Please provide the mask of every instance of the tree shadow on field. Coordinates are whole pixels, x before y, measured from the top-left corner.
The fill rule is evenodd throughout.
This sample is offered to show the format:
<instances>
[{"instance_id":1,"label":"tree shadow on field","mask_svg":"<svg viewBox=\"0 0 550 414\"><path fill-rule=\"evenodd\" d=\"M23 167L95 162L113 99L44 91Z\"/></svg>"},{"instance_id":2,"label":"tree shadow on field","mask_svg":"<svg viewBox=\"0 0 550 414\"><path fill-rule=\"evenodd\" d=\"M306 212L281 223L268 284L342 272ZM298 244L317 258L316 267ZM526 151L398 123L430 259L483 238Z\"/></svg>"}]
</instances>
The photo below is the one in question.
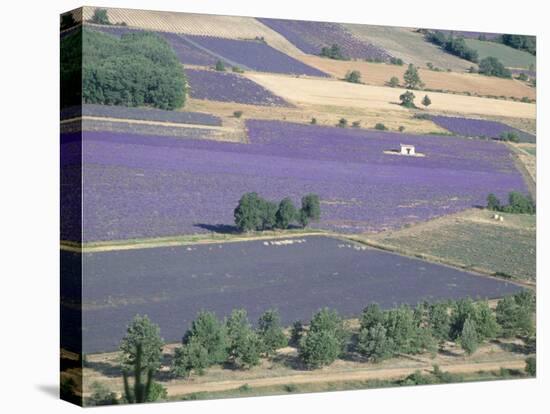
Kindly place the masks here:
<instances>
[{"instance_id":1,"label":"tree shadow on field","mask_svg":"<svg viewBox=\"0 0 550 414\"><path fill-rule=\"evenodd\" d=\"M525 344L512 343L497 341L499 340L495 340L490 342L500 347L504 351L513 353L518 354L528 355L534 351L530 347Z\"/></svg>"},{"instance_id":2,"label":"tree shadow on field","mask_svg":"<svg viewBox=\"0 0 550 414\"><path fill-rule=\"evenodd\" d=\"M239 231L236 226L224 224L213 224L197 223L192 226L196 227L212 232L216 233L225 234L235 234L239 233Z\"/></svg>"},{"instance_id":3,"label":"tree shadow on field","mask_svg":"<svg viewBox=\"0 0 550 414\"><path fill-rule=\"evenodd\" d=\"M104 362L92 362L88 361L86 364L86 367L93 370L101 373L101 374L111 378L114 378L122 376L122 372L120 366Z\"/></svg>"},{"instance_id":4,"label":"tree shadow on field","mask_svg":"<svg viewBox=\"0 0 550 414\"><path fill-rule=\"evenodd\" d=\"M309 369L302 363L300 359L297 355L282 354L278 354L271 358L273 362L280 364L297 371L308 371Z\"/></svg>"}]
</instances>

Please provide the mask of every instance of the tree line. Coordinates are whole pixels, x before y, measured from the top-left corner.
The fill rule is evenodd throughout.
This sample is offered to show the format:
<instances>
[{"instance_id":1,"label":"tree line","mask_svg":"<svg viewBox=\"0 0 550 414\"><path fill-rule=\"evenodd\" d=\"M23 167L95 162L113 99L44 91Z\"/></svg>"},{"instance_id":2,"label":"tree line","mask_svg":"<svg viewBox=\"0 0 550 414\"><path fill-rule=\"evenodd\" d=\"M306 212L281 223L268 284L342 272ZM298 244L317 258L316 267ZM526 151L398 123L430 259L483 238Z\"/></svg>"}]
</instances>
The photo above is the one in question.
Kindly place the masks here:
<instances>
[{"instance_id":1,"label":"tree line","mask_svg":"<svg viewBox=\"0 0 550 414\"><path fill-rule=\"evenodd\" d=\"M170 370L173 377L188 378L191 374L202 375L211 366L223 364L234 369L245 370L260 364L262 358L272 358L280 348L291 346L297 349L299 361L307 369L315 369L329 365L337 359L355 353L374 363L396 356L426 353L435 354L440 347L448 341L459 344L469 356L482 344L498 337L522 337L532 341L535 333L534 325L535 297L532 292L525 290L517 294L500 299L494 311L487 302L463 299L432 303L424 302L412 307L404 305L384 311L376 304L369 304L360 315L358 332L350 328L335 309L324 308L315 313L307 326L301 321L295 321L287 333L283 328L279 313L275 308L264 311L253 328L245 309L234 309L228 317L219 320L213 312L201 311L184 334L180 345L175 351ZM160 335L160 328L147 317L137 315L128 327L119 349L125 392L123 399L126 403L154 401L166 397L166 390L153 379L162 364L164 342ZM115 396L104 387L98 386L88 401L90 405L112 404L117 402ZM527 372L536 371L536 361L529 360ZM133 375L133 382L128 381Z\"/></svg>"},{"instance_id":2,"label":"tree line","mask_svg":"<svg viewBox=\"0 0 550 414\"><path fill-rule=\"evenodd\" d=\"M295 222L298 222L302 227L306 227L311 221L318 221L321 214L319 195L311 193L302 197L301 202L301 207L297 209L292 200L288 197L284 198L278 203L264 199L255 192L250 192L244 194L240 199L237 206L234 210L234 218L236 227L242 232L257 231L261 231L273 229L286 229Z\"/></svg>"},{"instance_id":3,"label":"tree line","mask_svg":"<svg viewBox=\"0 0 550 414\"><path fill-rule=\"evenodd\" d=\"M487 209L492 211L519 214L536 214L536 206L533 200L528 196L526 196L518 192L510 192L508 196L508 204L503 204L495 194L490 193L487 198Z\"/></svg>"}]
</instances>

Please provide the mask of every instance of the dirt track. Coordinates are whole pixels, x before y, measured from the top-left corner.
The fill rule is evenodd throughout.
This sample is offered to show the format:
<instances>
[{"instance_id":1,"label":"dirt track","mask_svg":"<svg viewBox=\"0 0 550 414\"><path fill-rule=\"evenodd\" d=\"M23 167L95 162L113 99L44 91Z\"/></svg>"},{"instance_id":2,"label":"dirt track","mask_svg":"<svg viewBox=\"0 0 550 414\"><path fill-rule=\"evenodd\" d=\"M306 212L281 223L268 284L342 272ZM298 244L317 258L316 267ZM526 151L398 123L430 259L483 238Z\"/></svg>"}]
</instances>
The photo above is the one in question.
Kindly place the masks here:
<instances>
[{"instance_id":1,"label":"dirt track","mask_svg":"<svg viewBox=\"0 0 550 414\"><path fill-rule=\"evenodd\" d=\"M405 377L418 370L432 371L432 366L427 364L421 367L380 369L369 369L347 372L325 373L321 371L315 371L289 376L242 380L235 380L204 383L195 383L167 385L168 395L173 396L183 395L198 392L204 392L223 391L236 389L246 384L252 388L291 384L320 383L350 381L361 381L379 379L391 380ZM523 369L525 365L524 359L519 359L515 361L508 360L500 362L472 363L457 365L439 366L444 371L455 373L474 373L480 371L493 371L501 368L516 369Z\"/></svg>"}]
</instances>

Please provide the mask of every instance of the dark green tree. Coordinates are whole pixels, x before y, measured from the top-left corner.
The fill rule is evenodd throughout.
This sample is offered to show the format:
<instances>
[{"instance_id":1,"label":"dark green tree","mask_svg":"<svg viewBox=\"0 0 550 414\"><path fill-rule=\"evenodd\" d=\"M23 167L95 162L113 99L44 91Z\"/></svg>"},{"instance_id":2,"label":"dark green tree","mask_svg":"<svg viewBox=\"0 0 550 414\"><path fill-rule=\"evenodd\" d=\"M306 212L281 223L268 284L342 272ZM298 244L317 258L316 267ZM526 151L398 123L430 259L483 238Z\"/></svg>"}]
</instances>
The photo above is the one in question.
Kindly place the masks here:
<instances>
[{"instance_id":1,"label":"dark green tree","mask_svg":"<svg viewBox=\"0 0 550 414\"><path fill-rule=\"evenodd\" d=\"M537 376L536 375L536 357L527 357L525 361L526 365L525 370L527 374L533 377Z\"/></svg>"},{"instance_id":2,"label":"dark green tree","mask_svg":"<svg viewBox=\"0 0 550 414\"><path fill-rule=\"evenodd\" d=\"M309 332L318 332L322 331L331 332L337 340L340 346L340 352L343 352L348 338L348 333L344 327L343 321L336 310L327 308L323 308L314 315L310 323Z\"/></svg>"},{"instance_id":3,"label":"dark green tree","mask_svg":"<svg viewBox=\"0 0 550 414\"><path fill-rule=\"evenodd\" d=\"M423 87L423 84L420 78L417 68L411 63L408 67L403 76L404 82L405 87L409 89L417 89Z\"/></svg>"},{"instance_id":4,"label":"dark green tree","mask_svg":"<svg viewBox=\"0 0 550 414\"><path fill-rule=\"evenodd\" d=\"M402 306L391 310L386 313L385 327L386 329L386 336L391 339L394 345L396 353L410 354L419 352L418 351L415 346L415 341L417 333L412 310L409 306L402 305Z\"/></svg>"},{"instance_id":5,"label":"dark green tree","mask_svg":"<svg viewBox=\"0 0 550 414\"><path fill-rule=\"evenodd\" d=\"M532 199L518 192L510 192L509 194L508 205L503 207L503 211L510 213L519 214L534 214L536 210L535 204L533 203Z\"/></svg>"},{"instance_id":6,"label":"dark green tree","mask_svg":"<svg viewBox=\"0 0 550 414\"><path fill-rule=\"evenodd\" d=\"M292 201L289 197L285 197L280 203L278 209L276 213L276 224L278 228L283 229L287 229L291 223L295 220L297 216L297 212L295 207Z\"/></svg>"},{"instance_id":7,"label":"dark green tree","mask_svg":"<svg viewBox=\"0 0 550 414\"><path fill-rule=\"evenodd\" d=\"M379 324L384 324L385 320L385 315L377 303L372 303L367 306L363 311L360 318L360 325L362 330L366 329L367 330Z\"/></svg>"},{"instance_id":8,"label":"dark green tree","mask_svg":"<svg viewBox=\"0 0 550 414\"><path fill-rule=\"evenodd\" d=\"M360 330L358 338L357 348L360 353L369 359L375 362L378 362L391 356L393 349L393 344L392 340L387 338L386 333L386 328L380 323L377 324L368 328L364 328Z\"/></svg>"},{"instance_id":9,"label":"dark green tree","mask_svg":"<svg viewBox=\"0 0 550 414\"><path fill-rule=\"evenodd\" d=\"M276 203L266 200L262 200L260 206L260 210L261 230L266 230L275 228L277 223L277 216L278 206Z\"/></svg>"},{"instance_id":10,"label":"dark green tree","mask_svg":"<svg viewBox=\"0 0 550 414\"><path fill-rule=\"evenodd\" d=\"M303 227L306 227L310 221L319 221L321 212L320 205L320 197L316 194L311 193L302 197L301 203L301 207L299 216L299 220Z\"/></svg>"},{"instance_id":11,"label":"dark green tree","mask_svg":"<svg viewBox=\"0 0 550 414\"><path fill-rule=\"evenodd\" d=\"M303 335L304 331L304 327L302 321L298 320L292 324L290 335L290 339L289 343L294 346L298 346L299 342Z\"/></svg>"},{"instance_id":12,"label":"dark green tree","mask_svg":"<svg viewBox=\"0 0 550 414\"><path fill-rule=\"evenodd\" d=\"M250 192L243 195L234 211L235 224L238 229L246 232L258 229L262 227L263 220L262 219L262 209L263 201L256 192Z\"/></svg>"},{"instance_id":13,"label":"dark green tree","mask_svg":"<svg viewBox=\"0 0 550 414\"><path fill-rule=\"evenodd\" d=\"M218 71L222 71L222 72L226 70L224 62L220 60L217 60L215 67L215 70Z\"/></svg>"},{"instance_id":14,"label":"dark green tree","mask_svg":"<svg viewBox=\"0 0 550 414\"><path fill-rule=\"evenodd\" d=\"M226 326L229 343L229 361L238 368L246 369L259 364L262 346L261 341L257 334L253 330L248 320L247 313L244 309L237 309L232 311L231 315L226 322Z\"/></svg>"},{"instance_id":15,"label":"dark green tree","mask_svg":"<svg viewBox=\"0 0 550 414\"><path fill-rule=\"evenodd\" d=\"M449 311L449 307L447 303L441 302L430 305L428 316L428 324L435 338L442 342L446 341L450 339L451 319Z\"/></svg>"},{"instance_id":16,"label":"dark green tree","mask_svg":"<svg viewBox=\"0 0 550 414\"><path fill-rule=\"evenodd\" d=\"M511 78L511 72L495 57L490 56L481 60L479 64L479 68L478 72L487 76L492 76L504 78Z\"/></svg>"},{"instance_id":17,"label":"dark green tree","mask_svg":"<svg viewBox=\"0 0 550 414\"><path fill-rule=\"evenodd\" d=\"M534 310L534 305L532 301L527 300L525 294L505 297L498 302L496 309L496 318L498 323L501 327L503 336L507 337L518 336L518 335L529 336L533 334L534 330L533 314Z\"/></svg>"},{"instance_id":18,"label":"dark green tree","mask_svg":"<svg viewBox=\"0 0 550 414\"><path fill-rule=\"evenodd\" d=\"M147 366L144 357L144 348L141 343L137 343L135 356L133 360L133 365L131 369L124 366L122 370L125 400L131 404L137 403L152 402L166 396L166 390L160 384L156 384L153 379L155 369ZM133 386L130 386L129 377L131 371L133 375Z\"/></svg>"},{"instance_id":19,"label":"dark green tree","mask_svg":"<svg viewBox=\"0 0 550 414\"><path fill-rule=\"evenodd\" d=\"M399 98L401 102L401 105L408 108L414 108L416 107L414 103L415 95L410 91L406 91L406 92L400 95Z\"/></svg>"},{"instance_id":20,"label":"dark green tree","mask_svg":"<svg viewBox=\"0 0 550 414\"><path fill-rule=\"evenodd\" d=\"M184 335L183 340L184 345L193 342L195 346L200 345L206 352L208 361L208 365L223 363L227 358L227 336L224 324L218 320L213 312L200 311L190 328ZM195 349L190 349L195 352Z\"/></svg>"},{"instance_id":21,"label":"dark green tree","mask_svg":"<svg viewBox=\"0 0 550 414\"><path fill-rule=\"evenodd\" d=\"M476 304L475 322L478 336L480 342L496 338L500 332L500 327L497 322L495 314L490 308L486 301L481 301Z\"/></svg>"},{"instance_id":22,"label":"dark green tree","mask_svg":"<svg viewBox=\"0 0 550 414\"><path fill-rule=\"evenodd\" d=\"M131 370L135 369L138 352L138 348L140 348L141 357L140 364L140 369L143 373L148 370L155 372L159 369L162 359L162 348L164 343L160 335L160 330L159 326L151 322L147 316L136 315L133 320L127 328L127 332L120 343L121 359L121 363L123 370Z\"/></svg>"},{"instance_id":23,"label":"dark green tree","mask_svg":"<svg viewBox=\"0 0 550 414\"><path fill-rule=\"evenodd\" d=\"M266 310L260 317L258 323L258 334L263 346L262 348L267 357L274 354L276 350L288 345L288 341L281 326L279 314L277 310Z\"/></svg>"},{"instance_id":24,"label":"dark green tree","mask_svg":"<svg viewBox=\"0 0 550 414\"><path fill-rule=\"evenodd\" d=\"M355 70L351 71L348 71L345 76L344 80L351 83L361 83L361 74L359 71Z\"/></svg>"},{"instance_id":25,"label":"dark green tree","mask_svg":"<svg viewBox=\"0 0 550 414\"><path fill-rule=\"evenodd\" d=\"M96 8L93 15L91 19L91 22L96 24L103 25L109 25L111 24L109 20L108 15L107 9L97 8Z\"/></svg>"},{"instance_id":26,"label":"dark green tree","mask_svg":"<svg viewBox=\"0 0 550 414\"><path fill-rule=\"evenodd\" d=\"M199 375L203 375L206 368L211 365L210 357L206 348L196 337L192 337L189 341L179 348L176 348L174 358L172 369L173 374L178 377L188 377L193 372Z\"/></svg>"},{"instance_id":27,"label":"dark green tree","mask_svg":"<svg viewBox=\"0 0 550 414\"><path fill-rule=\"evenodd\" d=\"M395 87L399 86L399 81L398 77L392 76L394 77L391 77L388 83L389 86L391 87Z\"/></svg>"},{"instance_id":28,"label":"dark green tree","mask_svg":"<svg viewBox=\"0 0 550 414\"><path fill-rule=\"evenodd\" d=\"M495 194L491 193L490 193L487 198L487 209L488 209L492 211L501 211L502 206L500 201L496 196Z\"/></svg>"},{"instance_id":29,"label":"dark green tree","mask_svg":"<svg viewBox=\"0 0 550 414\"><path fill-rule=\"evenodd\" d=\"M306 335L301 338L298 350L300 359L308 368L313 369L328 365L335 361L341 352L340 343L333 332L325 330L319 331L309 331Z\"/></svg>"},{"instance_id":30,"label":"dark green tree","mask_svg":"<svg viewBox=\"0 0 550 414\"><path fill-rule=\"evenodd\" d=\"M432 103L431 100L428 95L425 95L422 101L422 105L423 105L427 108Z\"/></svg>"},{"instance_id":31,"label":"dark green tree","mask_svg":"<svg viewBox=\"0 0 550 414\"><path fill-rule=\"evenodd\" d=\"M343 118L341 118L338 123L337 126L343 128L347 127L348 123L347 119Z\"/></svg>"},{"instance_id":32,"label":"dark green tree","mask_svg":"<svg viewBox=\"0 0 550 414\"><path fill-rule=\"evenodd\" d=\"M477 349L479 345L479 341L476 324L472 319L468 318L464 323L462 331L460 335L459 340L461 346L465 351L469 355L473 354Z\"/></svg>"}]
</instances>

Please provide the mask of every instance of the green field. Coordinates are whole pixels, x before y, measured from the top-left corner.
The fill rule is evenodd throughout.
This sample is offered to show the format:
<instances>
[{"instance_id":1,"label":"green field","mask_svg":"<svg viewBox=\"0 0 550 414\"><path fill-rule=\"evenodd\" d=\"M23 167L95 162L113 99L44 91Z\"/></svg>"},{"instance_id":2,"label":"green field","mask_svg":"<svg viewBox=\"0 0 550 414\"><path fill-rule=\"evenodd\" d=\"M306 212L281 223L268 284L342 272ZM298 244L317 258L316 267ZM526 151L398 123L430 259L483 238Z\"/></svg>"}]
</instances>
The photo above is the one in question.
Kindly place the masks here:
<instances>
[{"instance_id":1,"label":"green field","mask_svg":"<svg viewBox=\"0 0 550 414\"><path fill-rule=\"evenodd\" d=\"M465 39L467 45L476 50L477 50L479 56L479 60L489 56L497 57L506 67L517 68L524 68L528 69L530 65L536 65L536 57L527 52L521 51L499 43L487 41L482 41L475 39Z\"/></svg>"},{"instance_id":2,"label":"green field","mask_svg":"<svg viewBox=\"0 0 550 414\"><path fill-rule=\"evenodd\" d=\"M504 222L493 220L490 212L483 210L472 210L459 215L435 220L431 222L393 232L383 233L370 238L376 242L388 247L397 249L415 255L427 255L451 264L455 264L468 268L482 269L488 272L530 281L534 281L536 276L536 221L535 216L523 215L503 214Z\"/></svg>"}]
</instances>

